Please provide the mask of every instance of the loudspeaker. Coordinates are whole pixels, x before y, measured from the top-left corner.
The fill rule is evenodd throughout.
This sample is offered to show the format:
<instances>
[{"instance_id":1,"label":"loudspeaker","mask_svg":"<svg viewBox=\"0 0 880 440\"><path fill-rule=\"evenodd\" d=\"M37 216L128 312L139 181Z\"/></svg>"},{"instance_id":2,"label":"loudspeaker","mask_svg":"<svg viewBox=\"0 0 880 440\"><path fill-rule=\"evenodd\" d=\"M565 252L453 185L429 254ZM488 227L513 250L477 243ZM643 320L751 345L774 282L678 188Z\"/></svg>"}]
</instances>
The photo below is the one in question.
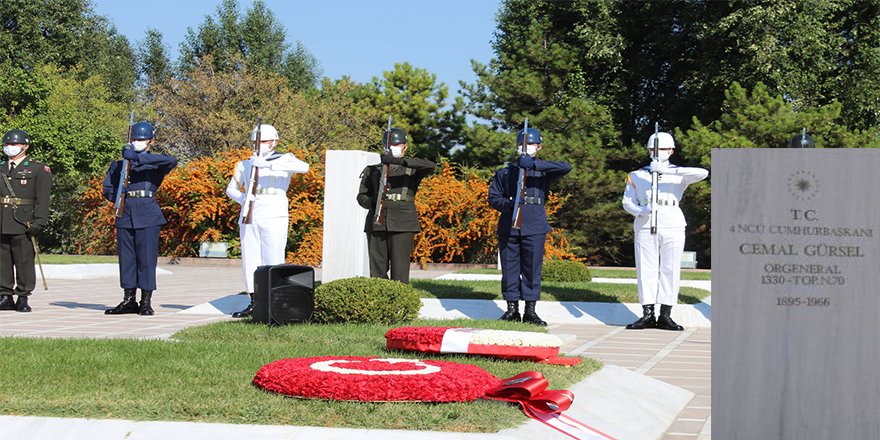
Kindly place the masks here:
<instances>
[{"instance_id":1,"label":"loudspeaker","mask_svg":"<svg viewBox=\"0 0 880 440\"><path fill-rule=\"evenodd\" d=\"M252 321L272 325L284 325L296 323L310 322L314 309L314 271L312 267L293 265L276 265L272 266L259 266L254 275L255 294Z\"/></svg>"}]
</instances>

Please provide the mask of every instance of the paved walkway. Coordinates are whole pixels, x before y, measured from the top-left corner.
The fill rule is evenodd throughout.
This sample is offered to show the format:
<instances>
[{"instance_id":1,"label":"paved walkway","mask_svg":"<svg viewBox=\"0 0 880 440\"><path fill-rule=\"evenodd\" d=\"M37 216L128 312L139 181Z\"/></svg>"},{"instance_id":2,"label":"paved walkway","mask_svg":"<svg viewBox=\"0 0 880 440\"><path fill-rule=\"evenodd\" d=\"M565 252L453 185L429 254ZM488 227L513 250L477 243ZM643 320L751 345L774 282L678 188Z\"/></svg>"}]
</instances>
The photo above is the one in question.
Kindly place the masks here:
<instances>
[{"instance_id":1,"label":"paved walkway","mask_svg":"<svg viewBox=\"0 0 880 440\"><path fill-rule=\"evenodd\" d=\"M246 295L238 295L243 284L239 267L182 265L160 265L159 288L152 298L156 316L125 315L113 316L104 315L103 310L115 306L122 298L116 276L94 275L102 271L93 268L63 272L47 268L49 291L37 290L29 301L34 310L30 313L0 312L0 336L39 337L144 338L165 338L185 327L232 319L226 313L240 309L247 301ZM553 333L564 335L566 342L561 351L568 354L597 358L608 365L615 365L693 392L695 396L661 440L710 440L710 416L711 372L710 367L711 331L709 327L687 327L683 333L658 330L628 331L618 325L555 322L545 317L551 324L548 329ZM158 437L167 440L178 438L214 438L211 433L224 428L208 424L186 424L192 428L188 432ZM0 416L4 427L31 423L43 426L52 419ZM434 278L450 272L413 270L412 278ZM66 422L62 428L69 438L98 438L87 435L76 437L69 436L78 419L56 419ZM332 435L349 440L368 437L353 430L341 430ZM271 427L279 429L280 438L294 438L296 431L288 435L285 427ZM431 433L424 440L451 438L444 433ZM370 438L397 438L391 430ZM318 433L305 428L297 428L304 437ZM27 428L35 436L19 438L46 438ZM468 435L460 438L481 438L485 435ZM488 438L505 438L488 434ZM326 431L319 436L328 439ZM320 268L315 277L320 280Z\"/></svg>"}]
</instances>

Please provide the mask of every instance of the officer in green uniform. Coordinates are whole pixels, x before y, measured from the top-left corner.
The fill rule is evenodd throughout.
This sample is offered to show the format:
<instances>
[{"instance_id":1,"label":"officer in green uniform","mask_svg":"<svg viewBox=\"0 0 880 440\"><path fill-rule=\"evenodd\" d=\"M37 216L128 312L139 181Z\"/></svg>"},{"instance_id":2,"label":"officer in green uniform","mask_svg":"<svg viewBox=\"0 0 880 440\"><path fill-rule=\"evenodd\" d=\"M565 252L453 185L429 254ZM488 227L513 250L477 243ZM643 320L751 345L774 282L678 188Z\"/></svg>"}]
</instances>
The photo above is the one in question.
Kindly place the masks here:
<instances>
[{"instance_id":1,"label":"officer in green uniform","mask_svg":"<svg viewBox=\"0 0 880 440\"><path fill-rule=\"evenodd\" d=\"M0 271L0 310L15 310L19 312L30 312L31 308L28 304L28 297L36 285L34 237L47 225L52 177L50 169L47 165L27 158L26 153L29 147L29 136L24 130L14 129L5 133L2 138L3 148L6 159L0 161L0 171L3 183L0 187ZM12 295L18 295L18 300L14 303Z\"/></svg>"},{"instance_id":2,"label":"officer in green uniform","mask_svg":"<svg viewBox=\"0 0 880 440\"><path fill-rule=\"evenodd\" d=\"M391 152L381 155L381 164L367 166L361 174L361 181L357 200L360 206L368 210L364 230L367 235L371 277L388 279L389 262L391 271L391 279L408 284L410 259L413 248L415 234L421 230L414 200L421 180L432 173L437 165L433 161L403 157L408 147L406 134L401 128L393 128L383 135L383 143L389 142ZM388 164L388 186L385 198L385 214L383 223L374 223L374 216L381 189L380 184L382 168ZM386 137L390 134L390 141Z\"/></svg>"}]
</instances>

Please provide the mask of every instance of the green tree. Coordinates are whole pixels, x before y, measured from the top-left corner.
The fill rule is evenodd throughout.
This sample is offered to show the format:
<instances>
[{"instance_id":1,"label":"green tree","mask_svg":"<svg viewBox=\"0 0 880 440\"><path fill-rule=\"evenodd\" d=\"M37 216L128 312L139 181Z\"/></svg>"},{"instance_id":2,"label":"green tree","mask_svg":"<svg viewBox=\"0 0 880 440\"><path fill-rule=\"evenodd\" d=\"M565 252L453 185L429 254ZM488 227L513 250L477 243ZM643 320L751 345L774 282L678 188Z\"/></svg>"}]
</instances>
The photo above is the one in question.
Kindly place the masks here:
<instances>
[{"instance_id":1,"label":"green tree","mask_svg":"<svg viewBox=\"0 0 880 440\"><path fill-rule=\"evenodd\" d=\"M684 165L697 166L711 169L711 149L716 148L788 148L790 137L800 133L805 126L819 148L880 148L880 140L869 133L858 130L849 130L842 122L842 106L837 100L826 106L796 110L794 105L779 95L775 96L760 82L751 93L737 83L733 83L726 93L726 98L720 119L704 124L695 116L692 128L685 131L677 130L675 134L678 152L674 160ZM692 186L685 194L682 207L688 220L688 247L700 254L700 264L711 264L711 197L710 179Z\"/></svg>"},{"instance_id":2,"label":"green tree","mask_svg":"<svg viewBox=\"0 0 880 440\"><path fill-rule=\"evenodd\" d=\"M154 86L165 82L172 74L171 62L169 56L170 49L163 41L163 34L154 28L148 28L144 39L138 42L136 53L138 79L142 88L146 90Z\"/></svg>"},{"instance_id":3,"label":"green tree","mask_svg":"<svg viewBox=\"0 0 880 440\"><path fill-rule=\"evenodd\" d=\"M355 85L346 80L333 83L325 81L321 90L305 93L292 91L287 80L278 74L251 67L248 61L237 56L231 56L225 60L225 64L236 66L218 71L213 68L219 63L210 55L199 61L186 80L174 77L154 90L153 109L156 113L157 136L173 154L182 159L214 156L220 152L249 145L249 136L259 116L278 130L285 147L320 153L322 148L347 149L365 149L371 132L370 124L375 118L375 112L358 108L350 96Z\"/></svg>"},{"instance_id":4,"label":"green tree","mask_svg":"<svg viewBox=\"0 0 880 440\"><path fill-rule=\"evenodd\" d=\"M113 101L129 102L134 96L133 89L135 78L133 51L128 42L105 17L95 14L91 0L0 0L0 63L10 62L14 66L27 70L38 69L43 65L52 64L59 67L75 69L81 81L97 76Z\"/></svg>"},{"instance_id":5,"label":"green tree","mask_svg":"<svg viewBox=\"0 0 880 440\"><path fill-rule=\"evenodd\" d=\"M321 70L318 62L298 40L295 49L291 50L289 44L285 42L286 36L285 28L261 0L256 0L243 16L239 13L237 0L224 0L217 8L216 19L208 15L196 31L188 27L185 41L181 44L180 69L184 75L199 68L200 60L211 54L215 63L214 70L220 72L237 67L224 62L230 56L240 56L248 60L252 66L280 74L287 79L294 90L304 90L315 86L321 75Z\"/></svg>"},{"instance_id":6,"label":"green tree","mask_svg":"<svg viewBox=\"0 0 880 440\"><path fill-rule=\"evenodd\" d=\"M451 107L446 107L446 100L449 96L445 83L436 84L436 74L430 74L424 69L414 67L407 63L396 63L393 72L383 72L382 80L374 76L372 82L357 90L356 99L360 104L377 109L381 115L376 125L384 130L387 126L387 115L393 116L393 126L404 129L409 137L409 154L430 159L450 156L450 150L457 142L460 130L464 123L464 118L458 103L453 103ZM380 137L374 143L380 146Z\"/></svg>"}]
</instances>

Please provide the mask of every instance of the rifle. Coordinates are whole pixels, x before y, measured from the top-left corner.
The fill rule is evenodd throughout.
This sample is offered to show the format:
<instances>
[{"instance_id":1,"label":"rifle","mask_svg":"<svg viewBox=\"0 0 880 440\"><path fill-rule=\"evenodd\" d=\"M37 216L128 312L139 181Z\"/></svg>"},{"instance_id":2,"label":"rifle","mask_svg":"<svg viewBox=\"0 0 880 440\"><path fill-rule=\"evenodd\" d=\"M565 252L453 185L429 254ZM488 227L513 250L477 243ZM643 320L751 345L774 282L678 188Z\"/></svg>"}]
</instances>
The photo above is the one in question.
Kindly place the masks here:
<instances>
[{"instance_id":1,"label":"rifle","mask_svg":"<svg viewBox=\"0 0 880 440\"><path fill-rule=\"evenodd\" d=\"M125 199L125 190L129 184L129 177L131 165L129 159L123 159L122 167L120 173L120 177L115 205L116 206L115 215L116 217L120 217L123 215ZM134 120L134 111L133 109L130 115L130 119L128 135L127 148L131 148Z\"/></svg>"},{"instance_id":2,"label":"rifle","mask_svg":"<svg viewBox=\"0 0 880 440\"><path fill-rule=\"evenodd\" d=\"M807 128L803 127L802 131L801 148L806 148L808 147L808 143L806 137L806 129Z\"/></svg>"},{"instance_id":3,"label":"rifle","mask_svg":"<svg viewBox=\"0 0 880 440\"><path fill-rule=\"evenodd\" d=\"M48 286L46 280L41 262L40 253L39 248L36 241L35 236L31 236L31 240L35 254L36 260L38 264L40 271L43 287L44 285L44 290L48 290ZM31 223L27 222L25 227L30 228L31 227Z\"/></svg>"},{"instance_id":4,"label":"rifle","mask_svg":"<svg viewBox=\"0 0 880 440\"><path fill-rule=\"evenodd\" d=\"M517 230L521 229L522 223L522 213L521 202L525 199L526 181L526 169L520 168L515 197L513 214L512 215L512 228ZM521 158L527 154L528 132L528 118L525 118L523 133L523 142L519 146Z\"/></svg>"},{"instance_id":5,"label":"rifle","mask_svg":"<svg viewBox=\"0 0 880 440\"><path fill-rule=\"evenodd\" d=\"M651 235L656 235L657 231L658 219L657 211L659 179L659 173L655 171L656 172L652 172L652 192L651 201L653 209L651 213L651 229L650 231ZM652 160L659 160L659 138L658 134L659 130L659 123L655 122L655 129L653 151L653 156Z\"/></svg>"},{"instance_id":6,"label":"rifle","mask_svg":"<svg viewBox=\"0 0 880 440\"><path fill-rule=\"evenodd\" d=\"M388 188L388 181L389 165L385 164L382 168L379 184L381 188L381 190L378 196L376 209L374 214L373 223L379 225L385 224L385 217L386 209L385 204ZM392 125L392 116L389 115L385 141L383 147L383 154L390 154L391 131Z\"/></svg>"},{"instance_id":7,"label":"rifle","mask_svg":"<svg viewBox=\"0 0 880 440\"><path fill-rule=\"evenodd\" d=\"M247 195L252 194L256 196L258 187L257 183L259 178L258 173L258 168L251 164L251 172L249 178L247 189L245 193L246 196L241 209L239 221L242 224L251 224L253 220L253 201L248 199ZM258 155L260 151L262 117L258 117L255 139L255 143L253 149L254 156Z\"/></svg>"}]
</instances>

